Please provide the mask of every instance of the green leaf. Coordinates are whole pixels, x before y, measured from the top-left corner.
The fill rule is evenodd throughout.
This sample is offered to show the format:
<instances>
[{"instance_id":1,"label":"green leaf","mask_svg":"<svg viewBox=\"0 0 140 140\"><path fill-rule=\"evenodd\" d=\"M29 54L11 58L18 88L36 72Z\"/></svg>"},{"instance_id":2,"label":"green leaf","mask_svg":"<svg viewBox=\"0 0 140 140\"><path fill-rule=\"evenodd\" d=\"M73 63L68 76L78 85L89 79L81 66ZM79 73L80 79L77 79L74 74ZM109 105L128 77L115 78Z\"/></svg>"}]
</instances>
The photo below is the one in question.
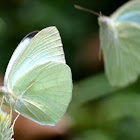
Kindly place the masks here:
<instances>
[{"instance_id":1,"label":"green leaf","mask_svg":"<svg viewBox=\"0 0 140 140\"><path fill-rule=\"evenodd\" d=\"M78 139L79 140L114 140L107 135L107 134L100 130L96 130L92 129L94 130L88 130L81 133L83 134L79 135L80 136L76 139L73 139L76 140Z\"/></svg>"},{"instance_id":2,"label":"green leaf","mask_svg":"<svg viewBox=\"0 0 140 140\"><path fill-rule=\"evenodd\" d=\"M78 105L80 105L89 101L94 100L95 100L101 97L106 96L115 92L119 90L121 88L112 87L108 81L105 75L106 74L101 73L101 74L96 75L85 79L81 81L74 84L73 93L73 99L72 103Z\"/></svg>"}]
</instances>

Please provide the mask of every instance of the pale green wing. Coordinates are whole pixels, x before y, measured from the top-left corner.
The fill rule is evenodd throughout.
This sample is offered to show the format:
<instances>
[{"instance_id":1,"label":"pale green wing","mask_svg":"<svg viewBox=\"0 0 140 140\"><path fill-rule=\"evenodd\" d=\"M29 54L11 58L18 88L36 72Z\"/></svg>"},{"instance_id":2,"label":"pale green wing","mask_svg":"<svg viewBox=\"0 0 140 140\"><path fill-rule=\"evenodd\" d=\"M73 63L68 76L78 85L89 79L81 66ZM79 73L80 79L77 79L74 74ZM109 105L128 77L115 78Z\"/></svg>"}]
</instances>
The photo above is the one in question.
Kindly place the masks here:
<instances>
[{"instance_id":1,"label":"pale green wing","mask_svg":"<svg viewBox=\"0 0 140 140\"><path fill-rule=\"evenodd\" d=\"M112 14L110 18L104 16L100 16L99 18L100 30L100 35L101 47L103 51L103 53L105 64L105 70L108 78L111 84L117 86L125 86L135 81L138 77L140 73L140 59L139 55L140 51L140 43L139 39L140 35L140 1L138 0L134 0L128 2L122 6L115 12Z\"/></svg>"},{"instance_id":2,"label":"pale green wing","mask_svg":"<svg viewBox=\"0 0 140 140\"><path fill-rule=\"evenodd\" d=\"M51 62L47 62L39 64L38 64L28 70L21 75L16 81L13 88L13 93L10 94L10 99L12 102L12 106L14 110L18 111L22 115L39 123L45 125L55 125L63 114L64 114L71 99L72 93L72 80L70 68L65 64L59 62L49 61Z\"/></svg>"},{"instance_id":3,"label":"pale green wing","mask_svg":"<svg viewBox=\"0 0 140 140\"><path fill-rule=\"evenodd\" d=\"M5 85L7 88L8 92L12 93L12 89L15 84L16 81L23 73L24 72L34 66L40 63L48 61L55 61L65 63L64 53L63 50L60 36L58 30L55 28L57 27L49 27L42 30L34 36L32 40L24 47L16 59L7 75L9 76L5 78Z\"/></svg>"},{"instance_id":4,"label":"pale green wing","mask_svg":"<svg viewBox=\"0 0 140 140\"><path fill-rule=\"evenodd\" d=\"M116 12L114 12L111 16L111 20L116 23L119 22L125 21L134 22L138 24L140 24L140 0L132 0L126 3L116 10Z\"/></svg>"},{"instance_id":5,"label":"pale green wing","mask_svg":"<svg viewBox=\"0 0 140 140\"><path fill-rule=\"evenodd\" d=\"M106 17L103 18L105 19L99 19L100 27L100 35L101 47L103 51L103 53L105 64L105 70L108 78L111 84L117 86L124 86L135 81L138 77L140 73L140 38L139 40L140 34L140 26L137 24L136 24L129 22L118 22L116 25L110 24L110 19Z\"/></svg>"},{"instance_id":6,"label":"pale green wing","mask_svg":"<svg viewBox=\"0 0 140 140\"><path fill-rule=\"evenodd\" d=\"M33 31L35 32L32 32L25 36L19 44L13 54L11 58L7 67L7 69L5 75L4 82L4 84L7 88L7 83L10 72L16 60L22 52L26 47L30 41L35 35L36 33L37 35L38 31Z\"/></svg>"}]
</instances>

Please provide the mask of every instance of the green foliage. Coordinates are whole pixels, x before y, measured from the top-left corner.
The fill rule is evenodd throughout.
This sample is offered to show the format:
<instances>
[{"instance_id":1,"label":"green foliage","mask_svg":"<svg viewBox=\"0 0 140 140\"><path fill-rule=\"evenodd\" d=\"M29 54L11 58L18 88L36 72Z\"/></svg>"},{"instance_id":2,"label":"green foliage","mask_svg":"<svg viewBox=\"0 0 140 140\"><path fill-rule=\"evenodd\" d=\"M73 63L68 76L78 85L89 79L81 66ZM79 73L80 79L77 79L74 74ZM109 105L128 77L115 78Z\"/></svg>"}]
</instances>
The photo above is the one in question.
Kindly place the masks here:
<instances>
[{"instance_id":1,"label":"green foliage","mask_svg":"<svg viewBox=\"0 0 140 140\"><path fill-rule=\"evenodd\" d=\"M110 137L114 140L118 139L123 140L127 140L128 136L132 140L139 140L140 136L139 132L138 132L140 125L140 110L139 112L140 104L140 89L139 91L140 80L129 86L124 88L116 88L111 86L107 80L104 74L99 74L99 75L91 77L75 84L74 86L73 95L74 100L73 98L71 105L69 109L69 113L75 121L76 128L75 128L78 132L86 134L88 133L84 132L88 130L93 131L92 134L93 139L99 133L95 130L98 129L101 131L106 135ZM84 85L86 86L86 90L82 90ZM102 85L104 85L103 87L102 89ZM87 134L87 138L89 137ZM108 140L111 138L107 138Z\"/></svg>"},{"instance_id":2,"label":"green foliage","mask_svg":"<svg viewBox=\"0 0 140 140\"><path fill-rule=\"evenodd\" d=\"M112 94L120 89L116 87L112 87L109 83L105 75L105 74L102 73L94 76L92 76L79 82L74 85L73 94L73 103L75 103L77 105L83 104L91 100L95 100L101 97L106 96Z\"/></svg>"}]
</instances>

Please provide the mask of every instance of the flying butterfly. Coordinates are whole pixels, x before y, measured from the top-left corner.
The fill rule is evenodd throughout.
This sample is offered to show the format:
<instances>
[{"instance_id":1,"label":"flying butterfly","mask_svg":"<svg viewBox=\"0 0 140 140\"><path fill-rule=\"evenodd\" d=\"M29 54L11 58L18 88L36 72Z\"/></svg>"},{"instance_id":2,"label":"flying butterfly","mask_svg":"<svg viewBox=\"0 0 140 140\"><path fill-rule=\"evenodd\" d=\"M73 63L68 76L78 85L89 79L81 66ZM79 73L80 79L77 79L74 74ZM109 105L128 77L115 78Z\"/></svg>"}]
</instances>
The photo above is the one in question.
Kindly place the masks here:
<instances>
[{"instance_id":1,"label":"flying butterfly","mask_svg":"<svg viewBox=\"0 0 140 140\"><path fill-rule=\"evenodd\" d=\"M128 2L122 6L115 12L109 17L101 15L86 9L86 11L91 12L99 16L98 21L99 21L100 31L100 44L103 54L104 61L105 65L105 72L111 85L121 87L126 86L136 81L138 78L140 74L140 22L140 1L138 0L134 0Z\"/></svg>"}]
</instances>

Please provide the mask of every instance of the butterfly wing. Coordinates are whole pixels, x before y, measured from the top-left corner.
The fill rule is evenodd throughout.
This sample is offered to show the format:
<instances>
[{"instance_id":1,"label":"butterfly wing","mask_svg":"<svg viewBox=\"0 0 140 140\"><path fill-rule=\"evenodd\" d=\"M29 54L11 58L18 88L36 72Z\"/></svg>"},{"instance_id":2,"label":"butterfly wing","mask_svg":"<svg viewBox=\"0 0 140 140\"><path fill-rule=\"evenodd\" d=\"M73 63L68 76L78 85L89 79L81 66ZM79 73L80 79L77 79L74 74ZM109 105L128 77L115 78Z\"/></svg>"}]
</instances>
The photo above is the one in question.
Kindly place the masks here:
<instances>
[{"instance_id":1,"label":"butterfly wing","mask_svg":"<svg viewBox=\"0 0 140 140\"><path fill-rule=\"evenodd\" d=\"M140 26L137 25L132 23L126 22L119 22L115 27L115 33L110 33L110 35L107 31L108 29L105 31L104 29L100 30L101 43L101 47L102 47L105 65L105 68L106 74L111 84L117 86L124 86L135 81L138 77L140 73L140 54L139 56L140 48L140 42L139 38L140 34ZM104 32L108 33L108 35L106 34L103 35Z\"/></svg>"},{"instance_id":2,"label":"butterfly wing","mask_svg":"<svg viewBox=\"0 0 140 140\"><path fill-rule=\"evenodd\" d=\"M38 33L30 40L28 44L21 49L18 49L17 47L18 53L19 52L14 62L14 63L9 62L10 68L11 66L10 72L7 68L6 74L7 73L5 78L4 80L5 85L3 86L7 87L7 91L11 93L12 91L12 87L13 87L15 82L20 76L24 72L31 67L43 62L50 61L52 60L60 62L65 63L64 53L63 50L60 36L58 30L57 31L56 27L49 27L42 30ZM20 47L19 45L18 47ZM15 52L14 54L16 54Z\"/></svg>"},{"instance_id":3,"label":"butterfly wing","mask_svg":"<svg viewBox=\"0 0 140 140\"><path fill-rule=\"evenodd\" d=\"M38 31L33 31L35 32L32 32L25 36L19 44L15 51L14 52L7 67L6 73L5 74L4 85L7 86L7 83L8 77L12 67L14 64L17 58L27 45L30 41L35 35L36 33L37 35Z\"/></svg>"},{"instance_id":4,"label":"butterfly wing","mask_svg":"<svg viewBox=\"0 0 140 140\"><path fill-rule=\"evenodd\" d=\"M118 10L109 18L104 16L99 18L100 30L100 35L101 47L103 51L104 60L105 64L105 68L106 74L111 84L115 86L125 86L135 81L138 77L140 73L140 59L139 55L140 49L140 43L139 39L140 33L140 5L140 1L134 0L136 1L131 1L126 4L123 6Z\"/></svg>"},{"instance_id":5,"label":"butterfly wing","mask_svg":"<svg viewBox=\"0 0 140 140\"><path fill-rule=\"evenodd\" d=\"M58 30L54 27L50 27L44 29L35 35L27 44L23 49L18 51L18 56L14 60L12 64L11 68L7 75L9 76L4 80L8 83L6 87L9 94L5 96L6 100L12 108L18 112L22 115L35 121L41 124L55 125L59 119L64 113L71 99L72 83L71 72L69 68L65 63L64 54L60 37Z\"/></svg>"},{"instance_id":6,"label":"butterfly wing","mask_svg":"<svg viewBox=\"0 0 140 140\"><path fill-rule=\"evenodd\" d=\"M119 22L125 21L134 22L138 24L140 24L140 1L138 0L132 0L134 1L130 1L123 5L117 10L116 9L116 13L115 11L111 16L112 21L116 23Z\"/></svg>"},{"instance_id":7,"label":"butterfly wing","mask_svg":"<svg viewBox=\"0 0 140 140\"><path fill-rule=\"evenodd\" d=\"M11 95L13 99L17 99L13 102L13 108L19 112L24 116L33 120L41 124L51 125L55 125L58 121L60 117L64 114L69 103L71 99L72 82L71 77L71 73L70 68L66 65L62 63L51 61L49 62L42 63L36 65L22 74L15 83L14 87L13 88L13 93L15 93Z\"/></svg>"}]
</instances>

